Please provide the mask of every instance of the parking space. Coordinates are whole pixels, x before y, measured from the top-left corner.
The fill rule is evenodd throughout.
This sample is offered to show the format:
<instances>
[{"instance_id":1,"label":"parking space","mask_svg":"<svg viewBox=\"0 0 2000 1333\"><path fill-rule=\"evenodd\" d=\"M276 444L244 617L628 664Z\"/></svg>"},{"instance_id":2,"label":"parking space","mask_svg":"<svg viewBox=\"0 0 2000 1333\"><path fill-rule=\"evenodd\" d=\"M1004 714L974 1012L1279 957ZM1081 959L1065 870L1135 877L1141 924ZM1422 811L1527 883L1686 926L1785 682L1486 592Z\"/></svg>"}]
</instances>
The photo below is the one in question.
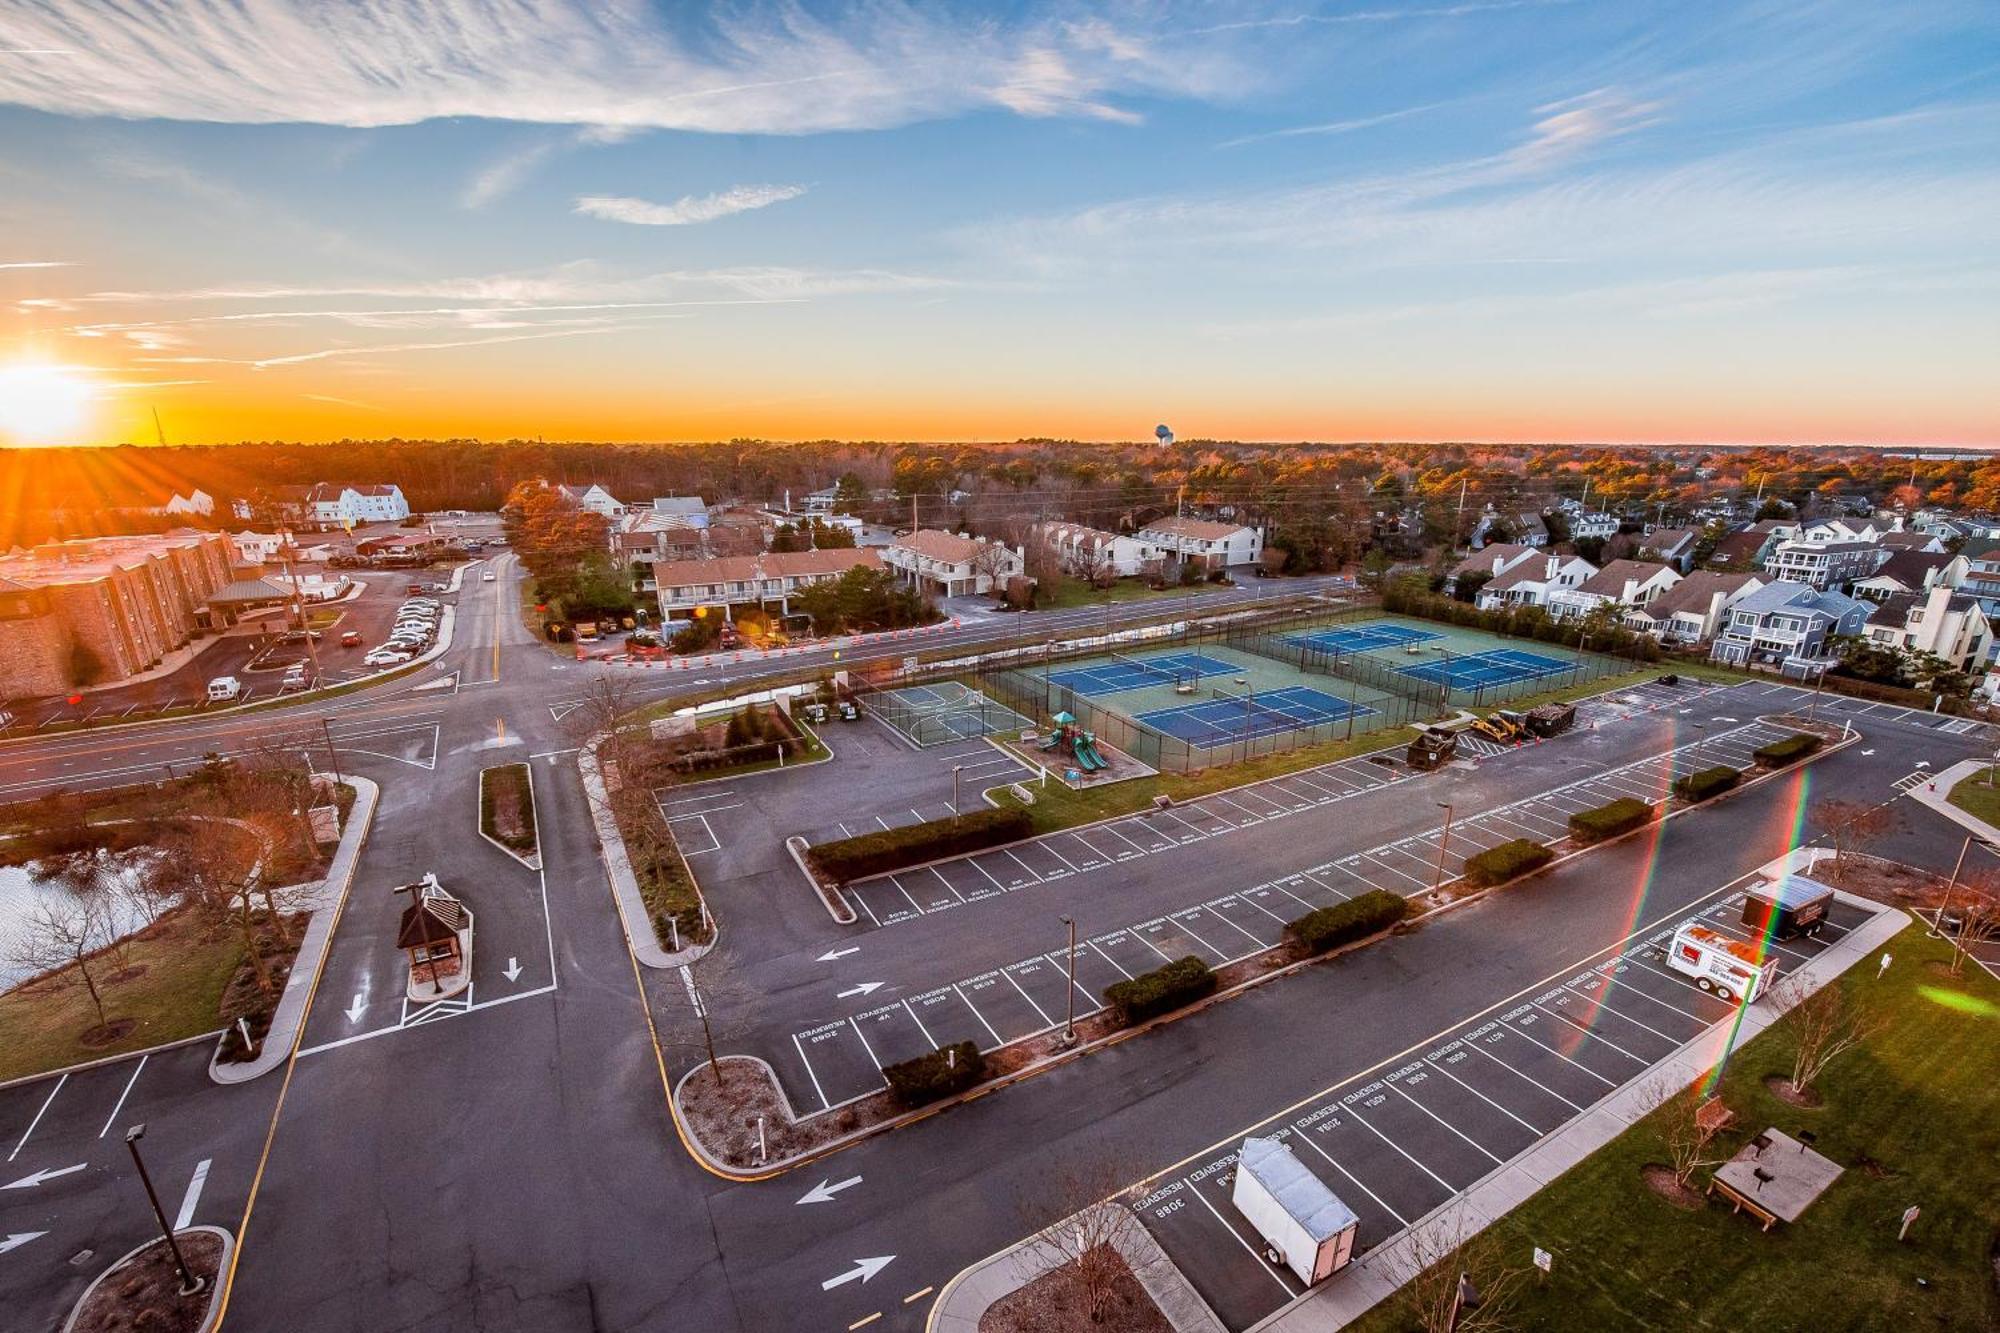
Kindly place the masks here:
<instances>
[{"instance_id":1,"label":"parking space","mask_svg":"<svg viewBox=\"0 0 2000 1333\"><path fill-rule=\"evenodd\" d=\"M1229 1327L1246 1329L1302 1291L1290 1273L1265 1261L1261 1239L1229 1201L1236 1146L1248 1134L1281 1139L1361 1218L1356 1253L1372 1248L1463 1191L1620 1086L1644 1077L1651 1066L1732 1013L1732 1007L1664 967L1669 929L1592 958L1564 979L1497 1005L1433 1046L1362 1073L1150 1181L1135 1186L1126 1199ZM1839 905L1822 941L1785 941L1781 953L1805 958L1865 918L1863 910ZM1698 913L1711 926L1740 933L1741 896L1722 897Z\"/></svg>"},{"instance_id":2,"label":"parking space","mask_svg":"<svg viewBox=\"0 0 2000 1333\"><path fill-rule=\"evenodd\" d=\"M1051 834L1010 848L939 863L937 875L960 890L953 903L1020 888L1095 870L1332 803L1414 776L1408 768L1371 759L1350 759L1230 791L1213 794L1169 809ZM927 913L921 901L934 895L911 894L895 875L850 884L846 891L862 915L876 925L890 925ZM839 825L832 836L852 836ZM883 828L896 822L883 818Z\"/></svg>"},{"instance_id":3,"label":"parking space","mask_svg":"<svg viewBox=\"0 0 2000 1333\"><path fill-rule=\"evenodd\" d=\"M0 1089L0 1185L39 1170L62 1170L74 1162L92 1159L107 1142L122 1148L122 1130L128 1123L145 1117L147 1107L174 1103L211 1087L207 1071L214 1044L203 1041Z\"/></svg>"}]
</instances>

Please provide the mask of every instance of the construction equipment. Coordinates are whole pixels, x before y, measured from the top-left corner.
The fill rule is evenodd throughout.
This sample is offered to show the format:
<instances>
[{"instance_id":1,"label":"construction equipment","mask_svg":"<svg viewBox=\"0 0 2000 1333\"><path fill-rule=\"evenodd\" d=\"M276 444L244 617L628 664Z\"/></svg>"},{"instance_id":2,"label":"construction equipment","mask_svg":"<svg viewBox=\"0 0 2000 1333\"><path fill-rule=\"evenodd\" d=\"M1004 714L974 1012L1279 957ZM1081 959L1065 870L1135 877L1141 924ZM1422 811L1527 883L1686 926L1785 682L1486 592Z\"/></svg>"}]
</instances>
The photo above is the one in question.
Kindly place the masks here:
<instances>
[{"instance_id":1,"label":"construction equipment","mask_svg":"<svg viewBox=\"0 0 2000 1333\"><path fill-rule=\"evenodd\" d=\"M1498 743L1509 744L1519 739L1526 732L1525 715L1509 710L1497 710L1495 713L1472 724L1472 729Z\"/></svg>"}]
</instances>

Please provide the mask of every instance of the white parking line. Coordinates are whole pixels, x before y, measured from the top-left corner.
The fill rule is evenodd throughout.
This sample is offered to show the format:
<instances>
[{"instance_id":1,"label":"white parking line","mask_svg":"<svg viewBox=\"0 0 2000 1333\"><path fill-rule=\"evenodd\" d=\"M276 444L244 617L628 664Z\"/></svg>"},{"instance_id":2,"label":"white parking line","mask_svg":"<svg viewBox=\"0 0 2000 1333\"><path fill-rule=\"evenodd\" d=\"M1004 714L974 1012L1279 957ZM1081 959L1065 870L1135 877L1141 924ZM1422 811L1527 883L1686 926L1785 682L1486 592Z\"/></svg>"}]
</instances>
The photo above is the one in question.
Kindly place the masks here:
<instances>
[{"instance_id":1,"label":"white parking line","mask_svg":"<svg viewBox=\"0 0 2000 1333\"><path fill-rule=\"evenodd\" d=\"M1046 1025L1054 1022L1035 1000L1020 985L1011 975L1008 968L1001 968L1000 972L1041 1017Z\"/></svg>"},{"instance_id":2,"label":"white parking line","mask_svg":"<svg viewBox=\"0 0 2000 1333\"><path fill-rule=\"evenodd\" d=\"M66 1083L68 1075L63 1073L8 1157L8 1161L13 1161L34 1131L41 1119Z\"/></svg>"},{"instance_id":3,"label":"white parking line","mask_svg":"<svg viewBox=\"0 0 2000 1333\"><path fill-rule=\"evenodd\" d=\"M1330 1155L1303 1128L1293 1136L1308 1145L1352 1183L1393 1217L1399 1225L1408 1226L1408 1221L1396 1209L1389 1205Z\"/></svg>"},{"instance_id":4,"label":"white parking line","mask_svg":"<svg viewBox=\"0 0 2000 1333\"><path fill-rule=\"evenodd\" d=\"M1392 1079L1385 1079L1384 1084L1400 1094L1411 1104L1442 1126L1484 1155L1497 1166L1503 1161L1497 1156L1459 1130L1420 1102L1403 1089Z\"/></svg>"},{"instance_id":5,"label":"white parking line","mask_svg":"<svg viewBox=\"0 0 2000 1333\"><path fill-rule=\"evenodd\" d=\"M928 1045L934 1049L939 1049L939 1044L910 1005L906 998L899 1001L905 1010L916 1024L923 1035Z\"/></svg>"},{"instance_id":6,"label":"white parking line","mask_svg":"<svg viewBox=\"0 0 2000 1333\"><path fill-rule=\"evenodd\" d=\"M1274 1279L1289 1299L1297 1294L1290 1283L1268 1264L1264 1262L1258 1250L1251 1246L1219 1212L1207 1198L1198 1184L1191 1184L1190 1188L1197 1198L1247 1253L1251 1255L1258 1268Z\"/></svg>"},{"instance_id":7,"label":"white parking line","mask_svg":"<svg viewBox=\"0 0 2000 1333\"><path fill-rule=\"evenodd\" d=\"M1127 979L1132 979L1132 974L1124 968L1093 939L1086 943L1102 958L1109 963Z\"/></svg>"},{"instance_id":8,"label":"white parking line","mask_svg":"<svg viewBox=\"0 0 2000 1333\"><path fill-rule=\"evenodd\" d=\"M797 1034L793 1034L792 1040L817 1094L821 1098L823 1109L830 1110L831 1106L812 1066L805 1054Z\"/></svg>"},{"instance_id":9,"label":"white parking line","mask_svg":"<svg viewBox=\"0 0 2000 1333\"><path fill-rule=\"evenodd\" d=\"M962 905L967 900L941 873L936 865L930 865L927 869L942 883L949 889ZM998 886L996 880L995 882L996 889ZM989 880L993 878L989 875Z\"/></svg>"},{"instance_id":10,"label":"white parking line","mask_svg":"<svg viewBox=\"0 0 2000 1333\"><path fill-rule=\"evenodd\" d=\"M150 1056L143 1054L125 1085L97 1137L101 1139L111 1128Z\"/></svg>"},{"instance_id":11,"label":"white parking line","mask_svg":"<svg viewBox=\"0 0 2000 1333\"><path fill-rule=\"evenodd\" d=\"M1608 986L1603 992L1593 994L1579 988L1572 982L1565 982L1564 986L1580 998L1614 1014L1623 1020L1676 1046L1686 1040L1661 1031L1639 1020L1610 1002Z\"/></svg>"},{"instance_id":12,"label":"white parking line","mask_svg":"<svg viewBox=\"0 0 2000 1333\"><path fill-rule=\"evenodd\" d=\"M174 1226L175 1231L185 1230L192 1222L213 1159L204 1158L197 1164L180 1206Z\"/></svg>"},{"instance_id":13,"label":"white parking line","mask_svg":"<svg viewBox=\"0 0 2000 1333\"><path fill-rule=\"evenodd\" d=\"M1451 1195L1455 1195L1459 1192L1421 1162L1400 1147L1362 1116L1354 1104L1343 1104L1343 1108L1350 1118L1367 1129L1390 1148L1435 1181Z\"/></svg>"},{"instance_id":14,"label":"white parking line","mask_svg":"<svg viewBox=\"0 0 2000 1333\"><path fill-rule=\"evenodd\" d=\"M983 1014L954 982L950 987L967 1006L992 1037L996 1046L1005 1045L1004 1041Z\"/></svg>"},{"instance_id":15,"label":"white parking line","mask_svg":"<svg viewBox=\"0 0 2000 1333\"><path fill-rule=\"evenodd\" d=\"M1579 1113L1583 1110L1582 1106L1500 1057L1478 1040L1460 1038L1463 1048L1485 1056L1503 1069L1526 1081Z\"/></svg>"},{"instance_id":16,"label":"white parking line","mask_svg":"<svg viewBox=\"0 0 2000 1333\"><path fill-rule=\"evenodd\" d=\"M1519 1124L1538 1137L1545 1132L1484 1094L1470 1084L1454 1075L1442 1064L1425 1055L1424 1061L1435 1070Z\"/></svg>"},{"instance_id":17,"label":"white parking line","mask_svg":"<svg viewBox=\"0 0 2000 1333\"><path fill-rule=\"evenodd\" d=\"M1574 1028L1579 1032L1598 1041L1605 1046L1642 1066L1648 1066L1654 1062L1643 1058L1605 1037L1602 1033L1579 1021L1557 1008L1538 1000L1530 1002L1534 1007Z\"/></svg>"},{"instance_id":18,"label":"white parking line","mask_svg":"<svg viewBox=\"0 0 2000 1333\"><path fill-rule=\"evenodd\" d=\"M847 1021L861 1041L872 1062L877 1068L879 1073L882 1068L879 1060L875 1055L865 1036L851 1015Z\"/></svg>"},{"instance_id":19,"label":"white parking line","mask_svg":"<svg viewBox=\"0 0 2000 1333\"><path fill-rule=\"evenodd\" d=\"M1505 1018L1497 1020L1511 1035L1515 1035L1545 1050L1609 1087L1618 1086L1613 1080L1609 1079L1568 1056L1561 1051L1539 1040Z\"/></svg>"}]
</instances>

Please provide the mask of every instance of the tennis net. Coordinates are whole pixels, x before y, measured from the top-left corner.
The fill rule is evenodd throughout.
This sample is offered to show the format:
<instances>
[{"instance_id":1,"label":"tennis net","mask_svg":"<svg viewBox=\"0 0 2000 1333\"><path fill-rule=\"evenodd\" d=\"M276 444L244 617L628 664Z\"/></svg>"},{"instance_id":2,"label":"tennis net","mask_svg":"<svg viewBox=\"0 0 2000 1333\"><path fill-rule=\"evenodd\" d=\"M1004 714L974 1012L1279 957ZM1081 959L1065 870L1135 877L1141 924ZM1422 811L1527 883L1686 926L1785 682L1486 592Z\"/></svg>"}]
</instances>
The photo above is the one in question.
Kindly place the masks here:
<instances>
[{"instance_id":1,"label":"tennis net","mask_svg":"<svg viewBox=\"0 0 2000 1333\"><path fill-rule=\"evenodd\" d=\"M1187 673L1171 669L1114 652L1112 656L1114 660L1133 669L1159 679L1164 683L1180 684Z\"/></svg>"},{"instance_id":2,"label":"tennis net","mask_svg":"<svg viewBox=\"0 0 2000 1333\"><path fill-rule=\"evenodd\" d=\"M1325 715L1301 715L1258 701L1252 696L1234 693L1220 686L1210 687L1215 697L1227 700L1243 708L1246 713L1254 716L1261 715L1282 723L1287 728L1308 727L1327 719Z\"/></svg>"}]
</instances>

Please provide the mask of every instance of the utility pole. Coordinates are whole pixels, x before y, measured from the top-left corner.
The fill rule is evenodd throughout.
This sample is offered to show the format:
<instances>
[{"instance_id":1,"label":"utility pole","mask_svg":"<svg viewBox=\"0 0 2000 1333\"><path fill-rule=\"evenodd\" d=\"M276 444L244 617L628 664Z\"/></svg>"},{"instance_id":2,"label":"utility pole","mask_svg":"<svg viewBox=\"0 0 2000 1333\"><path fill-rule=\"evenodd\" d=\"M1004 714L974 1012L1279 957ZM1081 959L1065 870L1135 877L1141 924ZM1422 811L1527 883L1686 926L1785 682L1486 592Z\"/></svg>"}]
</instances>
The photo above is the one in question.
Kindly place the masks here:
<instances>
[{"instance_id":1,"label":"utility pole","mask_svg":"<svg viewBox=\"0 0 2000 1333\"><path fill-rule=\"evenodd\" d=\"M307 622L303 607L303 599L294 570L291 554L293 548L291 532L280 533L283 544L279 549L292 593L293 610L297 626L304 638L313 667L314 687L320 683L322 676L314 634Z\"/></svg>"},{"instance_id":2,"label":"utility pole","mask_svg":"<svg viewBox=\"0 0 2000 1333\"><path fill-rule=\"evenodd\" d=\"M1441 886L1447 846L1453 816L1453 804L1446 802L1435 802L1445 813L1445 820L1440 838L1438 854L1432 887L1435 894Z\"/></svg>"},{"instance_id":3,"label":"utility pole","mask_svg":"<svg viewBox=\"0 0 2000 1333\"><path fill-rule=\"evenodd\" d=\"M337 752L330 728L330 720L323 716L321 721L330 759L330 766L337 785L344 785L344 780L341 775L338 765Z\"/></svg>"},{"instance_id":4,"label":"utility pole","mask_svg":"<svg viewBox=\"0 0 2000 1333\"><path fill-rule=\"evenodd\" d=\"M1459 500L1452 545L1456 547L1464 532L1463 521L1469 478L1461 477L1461 492Z\"/></svg>"}]
</instances>

